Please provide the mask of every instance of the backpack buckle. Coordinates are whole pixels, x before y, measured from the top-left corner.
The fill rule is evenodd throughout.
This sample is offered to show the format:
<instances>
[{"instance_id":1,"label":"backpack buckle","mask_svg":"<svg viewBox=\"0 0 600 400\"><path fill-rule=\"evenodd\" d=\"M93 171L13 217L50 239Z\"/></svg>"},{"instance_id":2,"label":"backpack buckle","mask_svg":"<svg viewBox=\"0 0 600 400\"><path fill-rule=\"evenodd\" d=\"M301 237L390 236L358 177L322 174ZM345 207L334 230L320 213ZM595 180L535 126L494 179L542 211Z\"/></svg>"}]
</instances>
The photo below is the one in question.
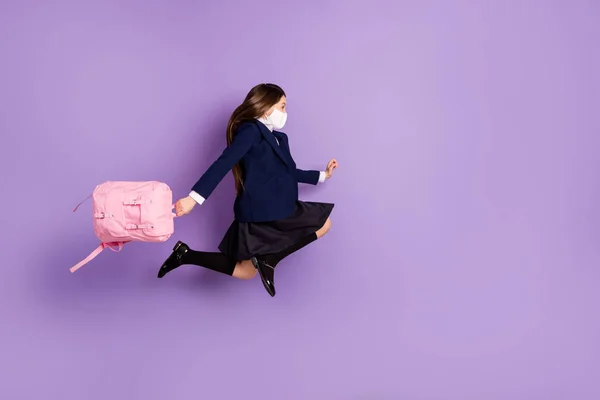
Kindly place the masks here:
<instances>
[{"instance_id":1,"label":"backpack buckle","mask_svg":"<svg viewBox=\"0 0 600 400\"><path fill-rule=\"evenodd\" d=\"M94 218L99 219L103 219L108 218L115 215L110 213L100 212L101 213L96 213L94 214Z\"/></svg>"},{"instance_id":2,"label":"backpack buckle","mask_svg":"<svg viewBox=\"0 0 600 400\"><path fill-rule=\"evenodd\" d=\"M127 230L149 229L155 228L154 227L154 226L150 224L127 224L126 227Z\"/></svg>"},{"instance_id":3,"label":"backpack buckle","mask_svg":"<svg viewBox=\"0 0 600 400\"><path fill-rule=\"evenodd\" d=\"M134 206L144 204L150 204L152 203L152 199L146 200L141 199L137 198L139 199L135 199L123 202L124 205L129 205Z\"/></svg>"}]
</instances>

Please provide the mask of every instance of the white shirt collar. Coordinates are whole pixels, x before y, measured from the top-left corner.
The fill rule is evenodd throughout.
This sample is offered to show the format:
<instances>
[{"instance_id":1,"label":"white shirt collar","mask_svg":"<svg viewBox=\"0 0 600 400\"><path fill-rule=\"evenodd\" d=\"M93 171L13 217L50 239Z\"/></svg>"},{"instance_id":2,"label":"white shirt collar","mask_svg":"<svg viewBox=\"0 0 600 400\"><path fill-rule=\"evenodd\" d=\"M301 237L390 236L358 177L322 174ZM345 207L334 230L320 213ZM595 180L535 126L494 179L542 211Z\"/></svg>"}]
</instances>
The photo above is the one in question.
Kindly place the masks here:
<instances>
[{"instance_id":1,"label":"white shirt collar","mask_svg":"<svg viewBox=\"0 0 600 400\"><path fill-rule=\"evenodd\" d=\"M264 124L272 133L274 129L274 127L273 125L268 123L265 118L257 118L257 120Z\"/></svg>"},{"instance_id":2,"label":"white shirt collar","mask_svg":"<svg viewBox=\"0 0 600 400\"><path fill-rule=\"evenodd\" d=\"M273 125L268 123L264 118L257 118L257 120L264 124L269 130L271 132L273 132L274 128L274 126ZM272 134L275 139L278 145L280 145L280 143L276 136L276 135Z\"/></svg>"}]
</instances>

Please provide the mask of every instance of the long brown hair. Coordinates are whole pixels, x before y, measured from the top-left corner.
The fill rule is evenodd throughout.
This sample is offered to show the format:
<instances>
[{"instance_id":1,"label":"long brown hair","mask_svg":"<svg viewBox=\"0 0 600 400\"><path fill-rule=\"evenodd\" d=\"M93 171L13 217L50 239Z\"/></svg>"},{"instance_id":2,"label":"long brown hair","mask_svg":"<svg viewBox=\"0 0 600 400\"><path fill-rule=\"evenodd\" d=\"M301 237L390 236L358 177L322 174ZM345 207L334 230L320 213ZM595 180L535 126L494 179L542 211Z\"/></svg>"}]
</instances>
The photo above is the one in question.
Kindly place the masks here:
<instances>
[{"instance_id":1,"label":"long brown hair","mask_svg":"<svg viewBox=\"0 0 600 400\"><path fill-rule=\"evenodd\" d=\"M241 123L253 120L264 115L272 106L278 103L285 94L282 88L274 84L260 84L252 88L247 95L245 99L233 112L228 123L226 132L227 146L231 145ZM237 194L241 193L243 189L242 172L241 166L237 163L232 169L235 182L235 186Z\"/></svg>"}]
</instances>

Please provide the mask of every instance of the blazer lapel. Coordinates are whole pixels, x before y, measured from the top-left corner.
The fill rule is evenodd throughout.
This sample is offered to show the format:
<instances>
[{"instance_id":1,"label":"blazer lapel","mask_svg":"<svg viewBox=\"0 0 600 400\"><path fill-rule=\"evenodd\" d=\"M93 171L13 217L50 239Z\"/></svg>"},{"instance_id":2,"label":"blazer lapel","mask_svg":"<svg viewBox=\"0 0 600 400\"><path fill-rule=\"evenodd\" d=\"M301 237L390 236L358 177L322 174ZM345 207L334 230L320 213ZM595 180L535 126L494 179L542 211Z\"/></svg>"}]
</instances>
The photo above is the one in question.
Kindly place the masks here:
<instances>
[{"instance_id":1,"label":"blazer lapel","mask_svg":"<svg viewBox=\"0 0 600 400\"><path fill-rule=\"evenodd\" d=\"M274 134L278 141L279 141L282 152L286 158L287 162L288 160L288 165L291 169L295 169L296 165L291 155L290 149L289 148L289 144L285 135L275 131Z\"/></svg>"},{"instance_id":2,"label":"blazer lapel","mask_svg":"<svg viewBox=\"0 0 600 400\"><path fill-rule=\"evenodd\" d=\"M274 135L265 125L257 121L257 123L263 136L271 146L284 163L289 166L289 162L287 158L283 153L282 148L278 145Z\"/></svg>"}]
</instances>

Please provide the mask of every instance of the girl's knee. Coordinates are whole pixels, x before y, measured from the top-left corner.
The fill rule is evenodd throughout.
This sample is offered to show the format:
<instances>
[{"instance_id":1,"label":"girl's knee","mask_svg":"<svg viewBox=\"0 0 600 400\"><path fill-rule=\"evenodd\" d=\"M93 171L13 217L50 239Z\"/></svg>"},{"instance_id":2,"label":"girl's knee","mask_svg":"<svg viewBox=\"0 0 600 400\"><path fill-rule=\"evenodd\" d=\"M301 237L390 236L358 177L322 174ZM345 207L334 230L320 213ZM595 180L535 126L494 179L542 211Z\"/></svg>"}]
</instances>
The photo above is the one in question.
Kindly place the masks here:
<instances>
[{"instance_id":1,"label":"girl's knee","mask_svg":"<svg viewBox=\"0 0 600 400\"><path fill-rule=\"evenodd\" d=\"M244 280L249 280L255 277L258 271L254 267L250 261L244 261L237 264L235 268L233 273L233 277Z\"/></svg>"},{"instance_id":2,"label":"girl's knee","mask_svg":"<svg viewBox=\"0 0 600 400\"><path fill-rule=\"evenodd\" d=\"M332 219L328 218L322 227L316 232L317 238L319 238L326 234L329 231L331 227L331 220Z\"/></svg>"}]
</instances>

